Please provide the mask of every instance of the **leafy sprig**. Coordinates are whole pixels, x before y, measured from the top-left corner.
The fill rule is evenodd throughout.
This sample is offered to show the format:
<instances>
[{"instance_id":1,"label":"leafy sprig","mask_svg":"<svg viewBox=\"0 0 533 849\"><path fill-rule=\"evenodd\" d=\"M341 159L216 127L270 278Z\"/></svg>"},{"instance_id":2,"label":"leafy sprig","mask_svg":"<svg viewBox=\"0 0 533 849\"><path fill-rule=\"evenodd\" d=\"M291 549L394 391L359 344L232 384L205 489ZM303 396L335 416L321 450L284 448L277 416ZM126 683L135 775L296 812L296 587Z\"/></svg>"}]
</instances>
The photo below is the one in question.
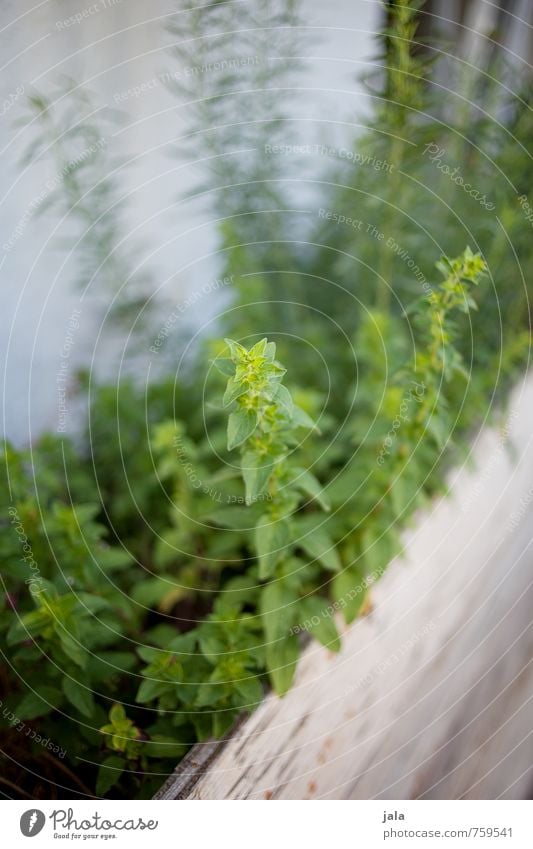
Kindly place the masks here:
<instances>
[{"instance_id":1,"label":"leafy sprig","mask_svg":"<svg viewBox=\"0 0 533 849\"><path fill-rule=\"evenodd\" d=\"M299 654L298 623L307 618L313 601L308 597L318 575L318 564L335 571L340 566L332 542L312 513L302 518L296 515L304 502L316 504L329 512L329 502L317 477L294 461L300 430L317 430L317 426L304 410L294 403L290 391L281 383L287 370L275 360L276 346L265 338L248 350L240 343L226 339L230 357L224 369L229 376L223 403L229 410L227 437L229 450L240 448L242 477L245 485L247 505L266 496L267 507L255 526L253 545L257 559L259 581L269 582L262 588L259 605L266 641L266 666L275 689L281 695L286 692L292 682ZM339 642L335 627L326 617L321 616L322 626L316 633L331 648L339 648ZM313 600L322 611L325 605L317 598ZM308 560L298 560L298 553L306 554Z\"/></svg>"}]
</instances>

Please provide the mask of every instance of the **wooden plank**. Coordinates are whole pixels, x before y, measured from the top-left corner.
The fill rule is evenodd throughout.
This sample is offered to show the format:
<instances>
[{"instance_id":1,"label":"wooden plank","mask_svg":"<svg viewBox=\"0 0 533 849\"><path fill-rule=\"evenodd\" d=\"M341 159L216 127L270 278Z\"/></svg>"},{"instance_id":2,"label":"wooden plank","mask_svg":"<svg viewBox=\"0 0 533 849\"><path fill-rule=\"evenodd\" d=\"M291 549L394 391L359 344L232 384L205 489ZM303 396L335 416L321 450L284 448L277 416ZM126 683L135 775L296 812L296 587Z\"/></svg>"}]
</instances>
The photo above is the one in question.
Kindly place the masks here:
<instances>
[{"instance_id":1,"label":"wooden plank","mask_svg":"<svg viewBox=\"0 0 533 849\"><path fill-rule=\"evenodd\" d=\"M373 611L344 632L342 653L334 656L313 642L305 649L294 688L281 700L270 694L252 717L239 725L223 744L198 745L165 786L162 798L228 799L385 798L523 798L531 790L533 775L533 585L533 443L532 438L533 382L530 378L515 391L504 431L484 429L474 447L476 469L461 467L450 476L451 495L441 500L406 533L406 556L396 561L373 590Z\"/></svg>"},{"instance_id":2,"label":"wooden plank","mask_svg":"<svg viewBox=\"0 0 533 849\"><path fill-rule=\"evenodd\" d=\"M201 777L207 774L211 764L222 750L227 742L237 734L239 729L245 724L247 717L243 715L228 733L219 740L210 740L204 743L195 745L179 763L174 771L155 795L154 799L171 800L187 799Z\"/></svg>"}]
</instances>

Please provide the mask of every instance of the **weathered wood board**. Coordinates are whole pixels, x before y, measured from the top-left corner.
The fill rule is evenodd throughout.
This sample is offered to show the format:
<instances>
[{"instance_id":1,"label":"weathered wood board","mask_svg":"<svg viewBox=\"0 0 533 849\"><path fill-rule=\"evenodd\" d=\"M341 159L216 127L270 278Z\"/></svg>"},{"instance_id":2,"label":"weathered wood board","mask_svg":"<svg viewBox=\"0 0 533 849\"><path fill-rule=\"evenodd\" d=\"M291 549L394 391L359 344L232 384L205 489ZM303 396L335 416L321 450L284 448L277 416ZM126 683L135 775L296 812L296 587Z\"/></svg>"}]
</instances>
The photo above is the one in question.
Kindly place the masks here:
<instances>
[{"instance_id":1,"label":"weathered wood board","mask_svg":"<svg viewBox=\"0 0 533 849\"><path fill-rule=\"evenodd\" d=\"M344 632L342 653L334 655L312 642L305 651L293 690L282 700L270 694L252 717L241 723L223 743L198 744L160 791L159 798L231 799L525 798L533 786L533 383L530 377L515 390L503 430L483 429L472 450L477 466L462 467L450 476L451 496L438 501L406 534L406 555L392 564L383 579L372 589L373 611Z\"/></svg>"}]
</instances>

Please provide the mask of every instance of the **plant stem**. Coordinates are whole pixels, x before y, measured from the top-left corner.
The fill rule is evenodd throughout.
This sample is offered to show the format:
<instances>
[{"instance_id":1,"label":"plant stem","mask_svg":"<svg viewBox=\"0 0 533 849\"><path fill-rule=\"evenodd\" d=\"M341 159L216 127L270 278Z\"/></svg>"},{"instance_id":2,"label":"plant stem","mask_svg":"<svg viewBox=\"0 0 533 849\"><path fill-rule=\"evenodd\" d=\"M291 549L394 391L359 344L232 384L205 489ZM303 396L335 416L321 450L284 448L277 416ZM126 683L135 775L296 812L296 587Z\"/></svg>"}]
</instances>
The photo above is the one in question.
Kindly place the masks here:
<instances>
[{"instance_id":1,"label":"plant stem","mask_svg":"<svg viewBox=\"0 0 533 849\"><path fill-rule=\"evenodd\" d=\"M404 140L400 136L395 135L392 142L390 154L392 166L390 188L388 200L383 201L386 205L383 220L383 232L389 237L394 217L393 203L399 192L400 186L400 168L403 156ZM389 312L392 287L392 276L394 253L390 250L386 250L383 245L379 257L378 274L379 278L376 301L376 306L378 310L385 313Z\"/></svg>"}]
</instances>

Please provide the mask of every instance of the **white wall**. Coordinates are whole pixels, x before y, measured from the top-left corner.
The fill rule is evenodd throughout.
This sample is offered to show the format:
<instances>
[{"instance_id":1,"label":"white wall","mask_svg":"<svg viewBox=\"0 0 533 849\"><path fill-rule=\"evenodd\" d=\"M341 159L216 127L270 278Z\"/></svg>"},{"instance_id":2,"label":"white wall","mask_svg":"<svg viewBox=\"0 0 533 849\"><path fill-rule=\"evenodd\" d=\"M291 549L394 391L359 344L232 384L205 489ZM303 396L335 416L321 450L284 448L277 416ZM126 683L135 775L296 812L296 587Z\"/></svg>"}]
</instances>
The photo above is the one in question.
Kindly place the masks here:
<instances>
[{"instance_id":1,"label":"white wall","mask_svg":"<svg viewBox=\"0 0 533 849\"><path fill-rule=\"evenodd\" d=\"M0 141L3 157L0 184L2 235L0 247L2 297L0 350L5 367L3 386L3 427L8 437L23 445L44 429L56 430L59 420L57 375L66 358L61 356L69 330L69 317L73 309L82 310L66 362L69 375L77 364L90 362L95 350L100 361L121 355L122 340L102 354L98 334L102 302L91 290L83 298L73 284L74 268L72 262L61 267L66 255L57 249L56 219L51 215L31 216L9 250L2 249L35 198L42 192L50 172L36 164L23 173L17 163L30 131L12 127L20 112L21 96L0 116ZM24 87L25 95L34 86L47 95L52 94L61 75L70 75L95 91L99 104L115 104L115 94L154 78L170 66L165 48L169 38L162 26L175 7L170 0L146 3L129 0L46 0L37 4L27 0L3 0L0 24L3 28L1 102ZM184 169L169 176L165 173L180 164L169 156L169 145L184 126L183 116L162 84L120 103L127 128L114 140L115 148L127 157L143 154L129 169L129 185L136 190L128 206L130 228L143 222L142 234L162 296L173 302L217 276L217 262L209 255L216 247L213 229L197 205L167 207L196 182L197 174ZM372 38L380 13L378 0L336 0L328 5L318 0L304 0L305 19L312 27L311 62L305 83L316 90L306 97L304 112L321 122L359 119L367 103L353 79L376 50ZM198 322L217 309L217 296L202 300L186 319ZM68 27L62 21L86 9L87 18ZM333 131L346 139L353 135L353 127L340 125ZM71 232L62 224L58 231L64 235ZM65 416L70 428L74 416ZM138 234L131 241L140 242Z\"/></svg>"}]
</instances>

